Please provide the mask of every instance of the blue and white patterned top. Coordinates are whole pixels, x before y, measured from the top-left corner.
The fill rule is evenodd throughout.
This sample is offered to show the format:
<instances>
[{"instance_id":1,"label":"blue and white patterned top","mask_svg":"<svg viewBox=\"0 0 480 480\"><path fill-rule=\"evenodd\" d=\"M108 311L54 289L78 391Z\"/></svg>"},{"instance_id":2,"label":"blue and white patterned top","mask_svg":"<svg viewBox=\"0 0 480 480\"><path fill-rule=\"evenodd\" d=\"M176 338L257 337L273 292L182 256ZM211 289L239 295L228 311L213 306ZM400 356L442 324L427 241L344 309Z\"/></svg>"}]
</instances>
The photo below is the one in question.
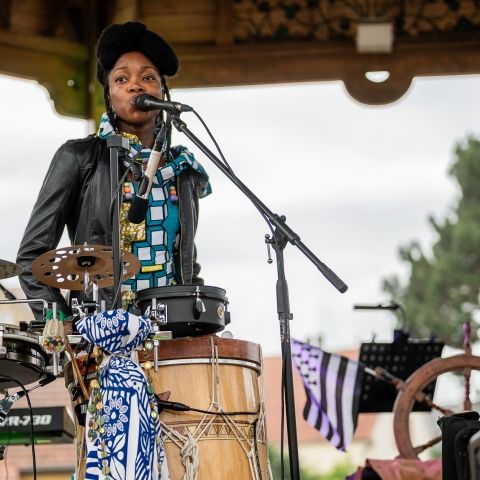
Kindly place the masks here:
<instances>
[{"instance_id":1,"label":"blue and white patterned top","mask_svg":"<svg viewBox=\"0 0 480 480\"><path fill-rule=\"evenodd\" d=\"M141 265L140 271L132 278L123 283L123 290L130 290L134 292L148 288L171 285L174 281L175 275L173 258L175 250L178 246L180 229L178 205L178 197L176 193L176 179L180 173L188 168L192 168L201 174L208 180L208 176L205 170L196 160L191 152L185 146L176 146L171 148L167 156L167 161L164 166L157 170L149 197L149 203L145 221L140 226L132 224L126 219L131 199L138 190L138 184L134 182L127 182L124 188L124 203L122 209L121 228L123 249L129 250L139 258ZM127 134L130 142L130 151L128 155L131 160L147 162L152 149L144 148L136 137ZM115 133L107 115L103 114L98 133L99 137L105 139ZM208 181L202 197L211 193L211 188Z\"/></svg>"}]
</instances>

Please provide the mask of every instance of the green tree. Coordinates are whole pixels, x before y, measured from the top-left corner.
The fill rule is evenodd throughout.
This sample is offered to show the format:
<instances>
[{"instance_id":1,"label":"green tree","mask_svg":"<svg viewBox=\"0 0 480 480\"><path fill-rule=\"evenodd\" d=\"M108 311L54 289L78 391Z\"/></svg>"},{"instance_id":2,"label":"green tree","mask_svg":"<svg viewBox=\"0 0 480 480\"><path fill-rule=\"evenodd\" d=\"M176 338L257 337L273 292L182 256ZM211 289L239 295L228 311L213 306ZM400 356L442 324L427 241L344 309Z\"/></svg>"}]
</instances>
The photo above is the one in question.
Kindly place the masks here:
<instances>
[{"instance_id":1,"label":"green tree","mask_svg":"<svg viewBox=\"0 0 480 480\"><path fill-rule=\"evenodd\" d=\"M455 160L449 171L449 175L455 179L460 189L459 199L444 220L438 222L431 216L428 221L438 236L430 252L426 254L417 241L413 241L408 245L400 247L399 252L400 258L410 266L410 277L407 284L403 286L397 275L383 280L383 290L391 295L392 299L403 305L406 309L408 322L413 334L422 338L433 334L448 343L461 346L463 338L461 325L472 318L479 306L480 268L480 139L469 136L455 146Z\"/></svg>"}]
</instances>

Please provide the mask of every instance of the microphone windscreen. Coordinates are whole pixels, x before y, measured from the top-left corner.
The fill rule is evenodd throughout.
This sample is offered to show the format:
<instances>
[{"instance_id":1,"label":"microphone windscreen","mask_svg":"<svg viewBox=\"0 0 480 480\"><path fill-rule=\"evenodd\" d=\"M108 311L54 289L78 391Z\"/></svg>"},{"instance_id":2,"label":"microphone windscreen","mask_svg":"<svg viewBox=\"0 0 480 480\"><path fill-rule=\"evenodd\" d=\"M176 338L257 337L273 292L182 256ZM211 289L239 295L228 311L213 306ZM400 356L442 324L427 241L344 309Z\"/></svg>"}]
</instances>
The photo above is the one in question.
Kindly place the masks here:
<instances>
[{"instance_id":1,"label":"microphone windscreen","mask_svg":"<svg viewBox=\"0 0 480 480\"><path fill-rule=\"evenodd\" d=\"M147 212L148 206L148 198L143 198L135 195L132 200L128 213L127 217L130 223L138 224L145 220Z\"/></svg>"},{"instance_id":2,"label":"microphone windscreen","mask_svg":"<svg viewBox=\"0 0 480 480\"><path fill-rule=\"evenodd\" d=\"M142 111L148 111L154 109L158 109L159 107L155 105L155 101L157 101L156 97L146 94L141 94L135 98L135 104L138 109ZM152 102L153 99L153 104Z\"/></svg>"}]
</instances>

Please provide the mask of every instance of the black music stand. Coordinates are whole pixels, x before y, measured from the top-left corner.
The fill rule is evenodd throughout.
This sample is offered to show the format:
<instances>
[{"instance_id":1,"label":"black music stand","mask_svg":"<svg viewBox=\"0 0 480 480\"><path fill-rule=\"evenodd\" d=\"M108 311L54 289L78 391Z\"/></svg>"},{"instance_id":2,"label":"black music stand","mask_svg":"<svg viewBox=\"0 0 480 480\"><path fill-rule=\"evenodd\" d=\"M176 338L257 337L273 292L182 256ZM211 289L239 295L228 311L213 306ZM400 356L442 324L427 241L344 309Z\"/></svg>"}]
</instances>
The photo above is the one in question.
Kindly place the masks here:
<instances>
[{"instance_id":1,"label":"black music stand","mask_svg":"<svg viewBox=\"0 0 480 480\"><path fill-rule=\"evenodd\" d=\"M358 361L372 369L380 367L402 380L406 380L417 369L432 359L440 357L444 346L443 342L433 340L410 340L408 334L400 330L396 330L393 343L382 343L376 342L362 343ZM361 388L361 395L359 405L359 413L374 412L392 412L394 403L398 392L394 386L371 375L364 375ZM423 403L415 402L412 411L430 411L429 407ZM423 391L433 398L436 382L434 379Z\"/></svg>"}]
</instances>

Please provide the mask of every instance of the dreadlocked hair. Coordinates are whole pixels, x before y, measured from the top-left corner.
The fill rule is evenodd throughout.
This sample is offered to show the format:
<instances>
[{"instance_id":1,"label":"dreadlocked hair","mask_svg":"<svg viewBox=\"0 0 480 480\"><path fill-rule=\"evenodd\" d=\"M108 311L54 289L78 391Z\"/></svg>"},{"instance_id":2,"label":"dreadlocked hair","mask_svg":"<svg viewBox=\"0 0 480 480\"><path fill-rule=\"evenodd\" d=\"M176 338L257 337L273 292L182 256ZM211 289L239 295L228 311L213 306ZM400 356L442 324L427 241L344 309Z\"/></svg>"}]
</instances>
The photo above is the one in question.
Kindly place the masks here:
<instances>
[{"instance_id":1,"label":"dreadlocked hair","mask_svg":"<svg viewBox=\"0 0 480 480\"><path fill-rule=\"evenodd\" d=\"M167 145L166 149L167 155L167 159L168 159L170 151L171 143L172 131L170 118L169 117L167 113L165 121L167 122L167 126L169 127L167 131L168 132L167 137ZM170 92L166 81L164 77L162 76L161 76L163 88L163 92L168 102L169 101L170 103L171 99ZM163 117L164 112L161 113L162 117Z\"/></svg>"},{"instance_id":2,"label":"dreadlocked hair","mask_svg":"<svg viewBox=\"0 0 480 480\"><path fill-rule=\"evenodd\" d=\"M109 95L108 87L104 88L104 100L106 108L106 112L110 122L110 123L116 132L117 131L116 116L116 115L112 107L110 102Z\"/></svg>"}]
</instances>

